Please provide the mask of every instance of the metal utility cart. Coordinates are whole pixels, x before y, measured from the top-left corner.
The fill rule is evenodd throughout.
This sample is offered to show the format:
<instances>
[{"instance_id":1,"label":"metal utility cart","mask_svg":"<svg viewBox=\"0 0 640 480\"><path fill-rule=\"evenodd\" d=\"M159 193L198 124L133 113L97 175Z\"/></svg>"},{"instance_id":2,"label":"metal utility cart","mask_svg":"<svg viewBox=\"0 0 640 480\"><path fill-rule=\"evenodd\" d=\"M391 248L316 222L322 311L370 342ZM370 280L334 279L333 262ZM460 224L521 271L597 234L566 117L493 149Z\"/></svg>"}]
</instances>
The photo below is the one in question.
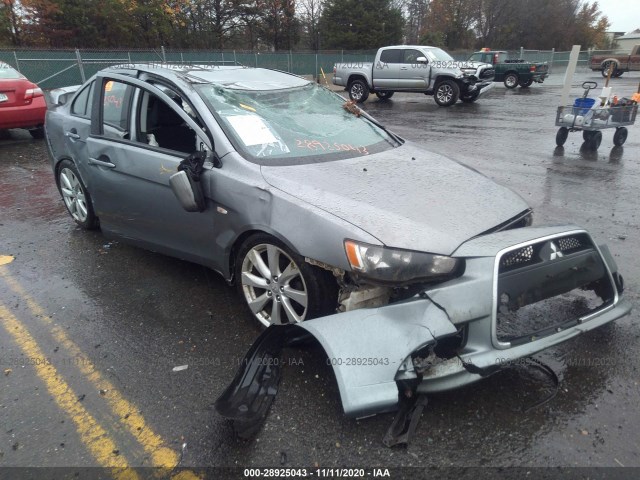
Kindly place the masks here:
<instances>
[{"instance_id":1,"label":"metal utility cart","mask_svg":"<svg viewBox=\"0 0 640 480\"><path fill-rule=\"evenodd\" d=\"M556 144L561 147L566 142L569 132L582 131L585 145L589 150L597 150L602 140L602 129L615 128L613 139L614 145L621 146L625 143L628 133L626 126L634 124L636 119L638 104L618 105L611 105L593 108L594 100L587 98L590 90L598 87L596 82L585 82L581 85L585 90L584 96L572 105L558 107L555 125L560 127L556 136Z\"/></svg>"}]
</instances>

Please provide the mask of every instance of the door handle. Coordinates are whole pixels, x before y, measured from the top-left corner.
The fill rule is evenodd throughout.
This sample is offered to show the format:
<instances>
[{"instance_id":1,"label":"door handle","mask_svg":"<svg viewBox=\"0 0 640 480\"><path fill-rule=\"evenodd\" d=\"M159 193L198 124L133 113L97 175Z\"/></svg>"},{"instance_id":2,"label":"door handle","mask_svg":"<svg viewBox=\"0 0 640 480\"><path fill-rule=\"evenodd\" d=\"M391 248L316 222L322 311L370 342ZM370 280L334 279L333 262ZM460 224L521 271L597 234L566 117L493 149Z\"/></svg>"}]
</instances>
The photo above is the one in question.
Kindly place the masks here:
<instances>
[{"instance_id":1,"label":"door handle","mask_svg":"<svg viewBox=\"0 0 640 480\"><path fill-rule=\"evenodd\" d=\"M81 138L79 134L75 133L76 132L68 131L70 132L65 132L65 136L73 140L78 140Z\"/></svg>"},{"instance_id":2,"label":"door handle","mask_svg":"<svg viewBox=\"0 0 640 480\"><path fill-rule=\"evenodd\" d=\"M88 162L89 165L100 166L110 168L115 168L116 166L115 164L109 161L105 161L96 159L91 157L89 157Z\"/></svg>"},{"instance_id":3,"label":"door handle","mask_svg":"<svg viewBox=\"0 0 640 480\"><path fill-rule=\"evenodd\" d=\"M408 70L408 67L402 67L399 69L404 70Z\"/></svg>"}]
</instances>

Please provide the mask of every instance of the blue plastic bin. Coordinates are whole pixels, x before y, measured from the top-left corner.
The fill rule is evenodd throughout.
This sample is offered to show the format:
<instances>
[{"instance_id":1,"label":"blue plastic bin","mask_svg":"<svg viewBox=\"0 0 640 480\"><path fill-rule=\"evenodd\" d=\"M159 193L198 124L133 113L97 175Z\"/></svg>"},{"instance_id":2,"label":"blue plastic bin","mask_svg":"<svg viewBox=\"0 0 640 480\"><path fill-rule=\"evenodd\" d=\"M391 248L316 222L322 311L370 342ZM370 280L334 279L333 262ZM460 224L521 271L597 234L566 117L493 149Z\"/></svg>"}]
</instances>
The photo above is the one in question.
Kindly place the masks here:
<instances>
[{"instance_id":1,"label":"blue plastic bin","mask_svg":"<svg viewBox=\"0 0 640 480\"><path fill-rule=\"evenodd\" d=\"M577 98L574 103L574 115L585 115L592 108L596 101L595 99L591 98Z\"/></svg>"}]
</instances>

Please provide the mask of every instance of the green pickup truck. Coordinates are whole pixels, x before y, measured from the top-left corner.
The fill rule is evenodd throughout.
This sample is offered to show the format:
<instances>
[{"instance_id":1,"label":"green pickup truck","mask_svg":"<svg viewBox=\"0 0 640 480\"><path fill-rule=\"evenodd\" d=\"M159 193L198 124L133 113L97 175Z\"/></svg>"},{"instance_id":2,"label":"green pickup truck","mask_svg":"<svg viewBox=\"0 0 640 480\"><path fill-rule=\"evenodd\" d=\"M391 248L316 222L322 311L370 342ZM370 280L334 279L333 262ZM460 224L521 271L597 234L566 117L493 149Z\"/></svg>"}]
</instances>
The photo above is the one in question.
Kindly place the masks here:
<instances>
[{"instance_id":1,"label":"green pickup truck","mask_svg":"<svg viewBox=\"0 0 640 480\"><path fill-rule=\"evenodd\" d=\"M528 88L533 82L542 83L549 74L549 68L547 62L539 63L530 63L520 59L508 59L508 53L505 51L494 51L485 49L474 53L467 60L492 64L495 70L494 82L498 82L502 81L507 88L512 89L519 85L523 88Z\"/></svg>"}]
</instances>

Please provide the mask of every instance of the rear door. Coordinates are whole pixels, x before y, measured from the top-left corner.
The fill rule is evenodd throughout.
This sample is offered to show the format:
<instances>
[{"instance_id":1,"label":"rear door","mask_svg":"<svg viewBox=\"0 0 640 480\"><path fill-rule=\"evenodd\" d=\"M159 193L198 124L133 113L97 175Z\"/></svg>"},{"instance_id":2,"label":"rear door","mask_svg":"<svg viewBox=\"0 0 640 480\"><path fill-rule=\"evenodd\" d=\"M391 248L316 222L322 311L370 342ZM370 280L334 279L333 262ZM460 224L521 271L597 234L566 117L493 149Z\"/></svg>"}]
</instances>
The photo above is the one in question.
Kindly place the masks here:
<instances>
[{"instance_id":1,"label":"rear door","mask_svg":"<svg viewBox=\"0 0 640 480\"><path fill-rule=\"evenodd\" d=\"M76 166L80 172L81 177L89 189L87 178L87 160L88 156L87 151L86 142L91 132L91 121L92 97L95 85L95 80L89 84L85 86L76 94L71 102L69 109L69 115L64 115L62 123L65 147L67 152L70 152Z\"/></svg>"},{"instance_id":2,"label":"rear door","mask_svg":"<svg viewBox=\"0 0 640 480\"><path fill-rule=\"evenodd\" d=\"M195 121L187 115L177 102L162 91L140 80L113 74L108 77L98 77L92 115L92 132L87 141L89 183L95 209L104 230L135 241L142 246L183 258L216 267L214 246L212 241L214 229L213 209L209 207L203 213L190 213L183 210L170 188L169 177L176 172L180 162L203 145L211 151L211 142ZM213 174L206 168L201 181L206 195L210 198L208 175Z\"/></svg>"},{"instance_id":3,"label":"rear door","mask_svg":"<svg viewBox=\"0 0 640 480\"><path fill-rule=\"evenodd\" d=\"M382 51L377 62L374 63L373 70L373 85L375 89L383 90L384 89L394 89L398 88L400 75L400 68L402 60L403 49L387 49Z\"/></svg>"}]
</instances>

